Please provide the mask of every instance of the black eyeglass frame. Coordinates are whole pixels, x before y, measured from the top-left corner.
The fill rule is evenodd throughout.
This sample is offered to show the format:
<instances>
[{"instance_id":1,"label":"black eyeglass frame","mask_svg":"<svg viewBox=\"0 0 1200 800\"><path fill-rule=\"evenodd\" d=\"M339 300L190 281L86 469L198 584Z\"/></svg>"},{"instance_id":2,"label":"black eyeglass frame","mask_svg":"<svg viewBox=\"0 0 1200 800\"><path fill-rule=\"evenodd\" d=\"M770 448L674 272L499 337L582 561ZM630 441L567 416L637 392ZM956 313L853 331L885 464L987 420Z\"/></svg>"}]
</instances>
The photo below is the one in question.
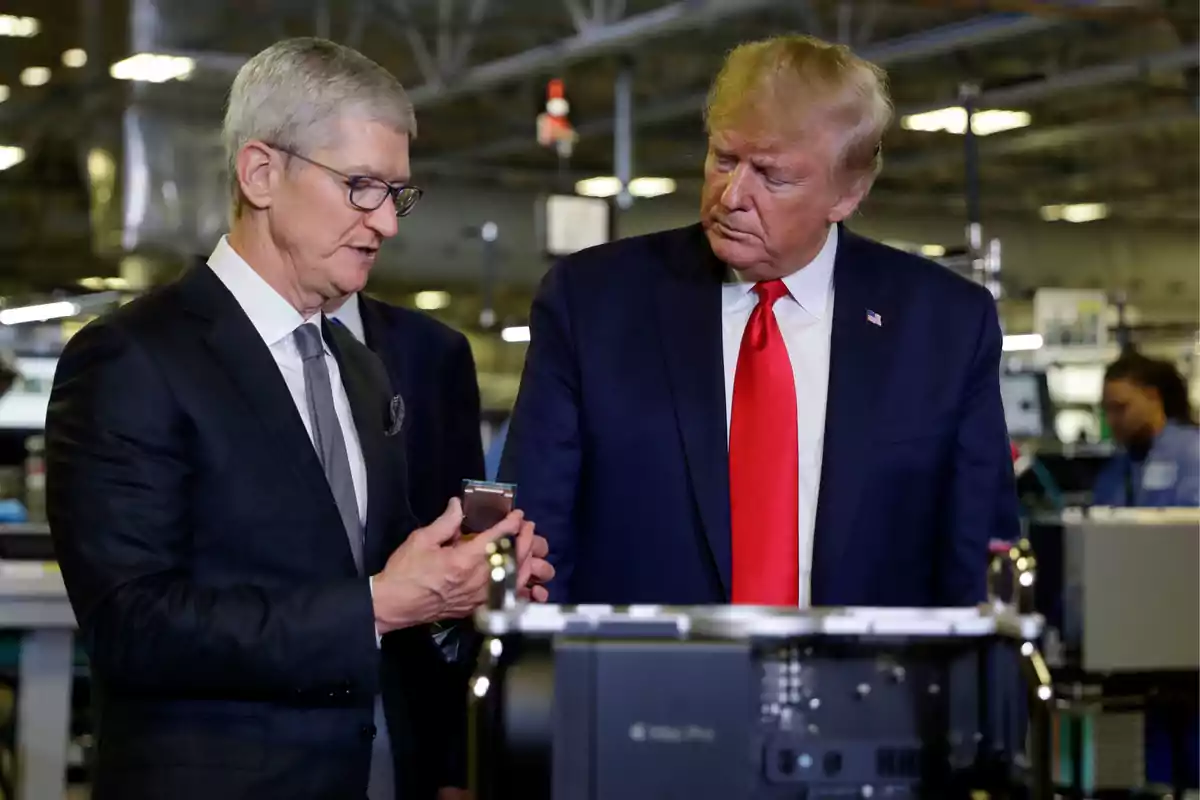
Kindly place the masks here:
<instances>
[{"instance_id":1,"label":"black eyeglass frame","mask_svg":"<svg viewBox=\"0 0 1200 800\"><path fill-rule=\"evenodd\" d=\"M380 208L390 195L393 201L397 217L405 217L410 214L425 192L420 187L409 184L394 184L372 176L348 174L323 163L319 162L288 148L268 143L268 146L288 156L293 157L322 169L342 179L348 189L348 201L355 209L365 212L372 212ZM373 205L356 201L356 193L360 197L363 189L384 190L378 202Z\"/></svg>"}]
</instances>

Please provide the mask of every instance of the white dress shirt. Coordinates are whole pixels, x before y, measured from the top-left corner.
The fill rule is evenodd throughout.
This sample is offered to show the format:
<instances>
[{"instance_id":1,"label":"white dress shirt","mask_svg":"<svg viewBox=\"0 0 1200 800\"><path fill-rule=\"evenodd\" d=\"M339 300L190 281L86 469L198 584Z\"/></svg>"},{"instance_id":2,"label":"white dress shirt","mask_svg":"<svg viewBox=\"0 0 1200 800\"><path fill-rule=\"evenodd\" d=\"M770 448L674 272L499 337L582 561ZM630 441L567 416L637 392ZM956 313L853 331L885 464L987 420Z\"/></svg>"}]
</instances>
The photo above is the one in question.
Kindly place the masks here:
<instances>
[{"instance_id":1,"label":"white dress shirt","mask_svg":"<svg viewBox=\"0 0 1200 800\"><path fill-rule=\"evenodd\" d=\"M208 265L227 288L245 312L271 352L311 439L312 427L306 396L302 359L292 333L302 324L309 322L321 326L320 314L308 321L239 256L229 244L226 237L222 237L208 261ZM333 392L333 404L344 438L357 502L360 522L365 526L367 510L367 480L365 464L358 435L337 361L326 343L325 359Z\"/></svg>"},{"instance_id":2,"label":"white dress shirt","mask_svg":"<svg viewBox=\"0 0 1200 800\"><path fill-rule=\"evenodd\" d=\"M826 242L812 262L782 280L791 294L776 301L774 313L788 352L795 380L798 419L799 483L799 608L809 607L812 551L822 464L834 298L833 275L838 236L836 225L831 227ZM759 300L751 282L738 282L722 287L723 356L726 392L727 434L731 421L736 368L744 332L750 316Z\"/></svg>"}]
</instances>

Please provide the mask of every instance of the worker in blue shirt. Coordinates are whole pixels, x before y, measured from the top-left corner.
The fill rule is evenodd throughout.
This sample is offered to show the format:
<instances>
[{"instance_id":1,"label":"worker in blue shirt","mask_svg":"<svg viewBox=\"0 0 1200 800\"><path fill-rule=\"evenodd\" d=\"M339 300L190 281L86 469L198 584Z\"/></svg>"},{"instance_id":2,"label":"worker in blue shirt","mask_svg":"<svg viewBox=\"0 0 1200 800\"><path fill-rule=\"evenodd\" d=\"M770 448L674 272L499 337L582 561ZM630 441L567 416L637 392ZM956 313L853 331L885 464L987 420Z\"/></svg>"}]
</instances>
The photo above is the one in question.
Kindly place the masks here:
<instances>
[{"instance_id":1,"label":"worker in blue shirt","mask_svg":"<svg viewBox=\"0 0 1200 800\"><path fill-rule=\"evenodd\" d=\"M1200 507L1200 429L1195 424L1189 402L1186 382L1172 364L1129 351L1110 365L1105 374L1102 405L1107 422L1120 449L1100 473L1094 486L1094 505L1118 507Z\"/></svg>"},{"instance_id":2,"label":"worker in blue shirt","mask_svg":"<svg viewBox=\"0 0 1200 800\"><path fill-rule=\"evenodd\" d=\"M1114 438L1121 448L1100 473L1094 486L1094 504L1115 507L1200 507L1200 429L1196 426L1190 406L1186 381L1172 364L1129 351L1107 368L1103 386L1103 411ZM1148 711L1145 721L1145 773L1148 783L1171 785L1173 774L1170 715L1159 709ZM1200 746L1200 720L1190 715L1183 725L1185 763L1181 766L1188 788L1195 788L1200 782L1200 767L1197 756Z\"/></svg>"}]
</instances>

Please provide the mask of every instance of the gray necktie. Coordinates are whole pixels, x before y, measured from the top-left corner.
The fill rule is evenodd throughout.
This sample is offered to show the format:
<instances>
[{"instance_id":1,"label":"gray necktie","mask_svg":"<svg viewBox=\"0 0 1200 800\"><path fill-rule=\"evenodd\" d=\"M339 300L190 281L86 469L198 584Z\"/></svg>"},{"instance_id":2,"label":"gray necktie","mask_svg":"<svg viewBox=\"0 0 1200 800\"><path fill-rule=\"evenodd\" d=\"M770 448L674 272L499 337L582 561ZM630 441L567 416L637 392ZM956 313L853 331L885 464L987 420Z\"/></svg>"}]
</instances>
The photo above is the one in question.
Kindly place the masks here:
<instances>
[{"instance_id":1,"label":"gray necktie","mask_svg":"<svg viewBox=\"0 0 1200 800\"><path fill-rule=\"evenodd\" d=\"M363 574L363 532L344 438L334 407L331 380L325 359L321 331L317 324L305 323L295 330L294 337L303 361L306 397L312 428L314 443L348 535L354 560L359 572ZM367 800L395 800L394 778L390 739L380 697L376 697L374 708L375 737L372 750Z\"/></svg>"},{"instance_id":2,"label":"gray necktie","mask_svg":"<svg viewBox=\"0 0 1200 800\"><path fill-rule=\"evenodd\" d=\"M315 448L319 457L346 530L355 564L360 574L363 570L363 531L346 446L339 421L335 412L330 375L324 356L324 348L320 329L316 324L306 323L295 329L294 338L302 358L306 397Z\"/></svg>"}]
</instances>

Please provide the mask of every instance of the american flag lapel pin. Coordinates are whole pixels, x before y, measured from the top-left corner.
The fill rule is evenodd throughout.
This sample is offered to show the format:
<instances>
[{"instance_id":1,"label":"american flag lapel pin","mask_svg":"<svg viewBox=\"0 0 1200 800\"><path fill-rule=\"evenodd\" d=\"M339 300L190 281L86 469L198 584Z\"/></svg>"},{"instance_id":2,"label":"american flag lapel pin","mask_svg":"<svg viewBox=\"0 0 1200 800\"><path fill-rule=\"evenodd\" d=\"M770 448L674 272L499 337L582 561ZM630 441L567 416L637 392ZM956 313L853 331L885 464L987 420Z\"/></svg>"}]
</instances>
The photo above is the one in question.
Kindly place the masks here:
<instances>
[{"instance_id":1,"label":"american flag lapel pin","mask_svg":"<svg viewBox=\"0 0 1200 800\"><path fill-rule=\"evenodd\" d=\"M882 327L883 321L881 315L869 309L866 312L866 321L876 326Z\"/></svg>"}]
</instances>

